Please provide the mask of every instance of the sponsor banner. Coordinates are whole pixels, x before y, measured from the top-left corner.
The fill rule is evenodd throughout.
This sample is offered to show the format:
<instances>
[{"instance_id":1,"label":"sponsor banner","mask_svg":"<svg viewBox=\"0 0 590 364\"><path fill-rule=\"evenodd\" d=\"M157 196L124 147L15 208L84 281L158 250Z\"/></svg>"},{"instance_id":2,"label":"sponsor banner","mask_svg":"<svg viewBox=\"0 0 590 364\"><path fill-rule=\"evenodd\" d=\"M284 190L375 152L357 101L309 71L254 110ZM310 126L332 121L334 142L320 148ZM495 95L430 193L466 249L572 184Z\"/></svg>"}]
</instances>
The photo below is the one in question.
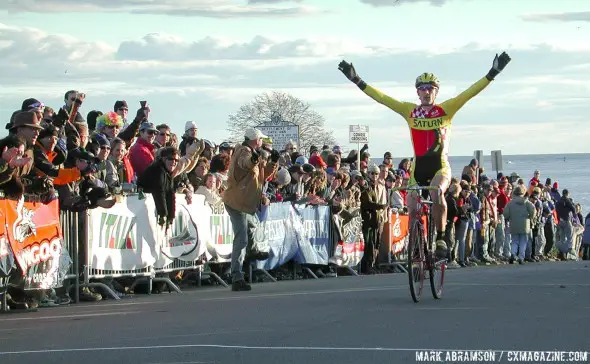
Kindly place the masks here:
<instances>
[{"instance_id":1,"label":"sponsor banner","mask_svg":"<svg viewBox=\"0 0 590 364\"><path fill-rule=\"evenodd\" d=\"M233 230L229 215L225 211L224 204L220 204L214 207L210 206L209 209L209 213L199 217L205 223L209 222L209 234L200 234L206 239L206 256L208 261L221 263L226 262L230 262L233 246L233 241L234 237Z\"/></svg>"},{"instance_id":2,"label":"sponsor banner","mask_svg":"<svg viewBox=\"0 0 590 364\"><path fill-rule=\"evenodd\" d=\"M146 268L154 264L159 253L159 249L156 243L156 234L152 227L157 225L155 213L155 206L151 195L146 194L146 199L140 200L135 196L123 197L121 202L116 203L111 209L98 208L89 210L88 227L89 254L91 258L90 265L92 269L107 270L133 270Z\"/></svg>"},{"instance_id":3,"label":"sponsor banner","mask_svg":"<svg viewBox=\"0 0 590 364\"><path fill-rule=\"evenodd\" d=\"M0 210L0 277L7 277L10 273L14 266L14 257L8 241L8 238L6 232L6 220L5 211ZM0 205L5 206L4 202L0 200Z\"/></svg>"},{"instance_id":4,"label":"sponsor banner","mask_svg":"<svg viewBox=\"0 0 590 364\"><path fill-rule=\"evenodd\" d=\"M265 220L261 222L254 234L254 245L259 251L269 251L269 258L264 261L258 261L256 264L257 268L267 270L274 269L286 263L292 259L297 255L299 248L293 222L292 205L288 203L275 203L265 206L264 216Z\"/></svg>"},{"instance_id":5,"label":"sponsor banner","mask_svg":"<svg viewBox=\"0 0 590 364\"><path fill-rule=\"evenodd\" d=\"M331 216L330 207L326 206L314 206L304 207L297 205L293 205L291 209L292 213L291 218L299 246L299 250L294 260L300 264L308 264L327 265L330 255L329 251L330 245L330 224Z\"/></svg>"},{"instance_id":6,"label":"sponsor banner","mask_svg":"<svg viewBox=\"0 0 590 364\"><path fill-rule=\"evenodd\" d=\"M362 220L360 216L354 217L345 223L340 216L334 216L333 220L339 236L334 256L330 258L330 262L339 266L347 266L352 267L359 264L364 254L364 238L362 232Z\"/></svg>"},{"instance_id":7,"label":"sponsor banner","mask_svg":"<svg viewBox=\"0 0 590 364\"><path fill-rule=\"evenodd\" d=\"M175 218L171 228L166 232L162 227L154 226L153 229L156 233L157 237L156 241L160 244L158 251L158 258L154 264L155 269L164 268L172 263L176 259L184 261L194 261L205 253L207 240L200 237L210 237L210 227L206 217L211 215L211 209L205 200L205 196L197 194L193 196L191 205L187 203L185 195L181 194L176 194L176 201Z\"/></svg>"},{"instance_id":8,"label":"sponsor banner","mask_svg":"<svg viewBox=\"0 0 590 364\"><path fill-rule=\"evenodd\" d=\"M24 289L46 289L60 287L71 263L71 259L64 243L59 220L59 210L58 199L46 204L35 202L25 202L24 197L17 201L5 199L0 202L4 206L3 210L6 217L6 234L15 260L23 274Z\"/></svg>"},{"instance_id":9,"label":"sponsor banner","mask_svg":"<svg viewBox=\"0 0 590 364\"><path fill-rule=\"evenodd\" d=\"M391 239L391 254L395 255L401 253L405 248L405 238L409 233L409 216L407 215L392 214L390 219Z\"/></svg>"}]
</instances>

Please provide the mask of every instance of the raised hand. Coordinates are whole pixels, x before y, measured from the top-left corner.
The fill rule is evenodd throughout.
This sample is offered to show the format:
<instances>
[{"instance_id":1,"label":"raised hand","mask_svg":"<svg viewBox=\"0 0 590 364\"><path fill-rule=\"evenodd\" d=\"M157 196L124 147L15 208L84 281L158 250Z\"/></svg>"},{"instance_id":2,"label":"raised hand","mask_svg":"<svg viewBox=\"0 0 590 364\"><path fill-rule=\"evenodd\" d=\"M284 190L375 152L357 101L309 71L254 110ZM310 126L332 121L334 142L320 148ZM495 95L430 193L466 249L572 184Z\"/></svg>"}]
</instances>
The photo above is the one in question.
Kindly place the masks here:
<instances>
[{"instance_id":1,"label":"raised hand","mask_svg":"<svg viewBox=\"0 0 590 364\"><path fill-rule=\"evenodd\" d=\"M505 51L498 56L498 54L497 53L494 59L492 68L500 72L504 69L507 64L511 61L511 59L507 53Z\"/></svg>"},{"instance_id":2,"label":"raised hand","mask_svg":"<svg viewBox=\"0 0 590 364\"><path fill-rule=\"evenodd\" d=\"M497 53L493 61L492 67L486 76L489 81L493 80L506 66L511 60L511 59L506 52L503 52L503 53L499 55Z\"/></svg>"}]
</instances>

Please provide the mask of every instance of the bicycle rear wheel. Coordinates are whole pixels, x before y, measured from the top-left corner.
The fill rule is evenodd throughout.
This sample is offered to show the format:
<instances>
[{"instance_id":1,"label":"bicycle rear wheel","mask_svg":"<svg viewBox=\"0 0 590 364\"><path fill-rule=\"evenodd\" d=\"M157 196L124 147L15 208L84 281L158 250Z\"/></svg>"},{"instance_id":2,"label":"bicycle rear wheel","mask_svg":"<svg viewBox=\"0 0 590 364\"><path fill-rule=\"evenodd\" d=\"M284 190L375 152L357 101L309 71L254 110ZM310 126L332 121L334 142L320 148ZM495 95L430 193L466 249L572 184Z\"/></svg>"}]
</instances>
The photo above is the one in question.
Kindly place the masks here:
<instances>
[{"instance_id":1,"label":"bicycle rear wheel","mask_svg":"<svg viewBox=\"0 0 590 364\"><path fill-rule=\"evenodd\" d=\"M409 238L407 260L408 258L408 276L411 296L415 303L419 302L423 290L424 282L424 269L425 265L424 252L424 241L423 226L419 220L416 220L412 222Z\"/></svg>"}]
</instances>

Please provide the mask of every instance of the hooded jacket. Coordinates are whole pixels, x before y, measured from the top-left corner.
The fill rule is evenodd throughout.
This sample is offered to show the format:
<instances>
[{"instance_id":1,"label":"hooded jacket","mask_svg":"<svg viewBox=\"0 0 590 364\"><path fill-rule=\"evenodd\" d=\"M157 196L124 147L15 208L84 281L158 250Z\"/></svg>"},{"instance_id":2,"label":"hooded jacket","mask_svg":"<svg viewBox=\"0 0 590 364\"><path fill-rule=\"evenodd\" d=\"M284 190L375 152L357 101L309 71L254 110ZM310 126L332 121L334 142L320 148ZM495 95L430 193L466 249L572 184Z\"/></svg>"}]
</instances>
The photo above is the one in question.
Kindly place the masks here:
<instances>
[{"instance_id":1,"label":"hooded jacket","mask_svg":"<svg viewBox=\"0 0 590 364\"><path fill-rule=\"evenodd\" d=\"M510 230L511 234L527 234L531 232L531 221L535 216L535 207L529 200L521 196L514 196L512 200L507 204L503 212L505 219L510 222Z\"/></svg>"}]
</instances>

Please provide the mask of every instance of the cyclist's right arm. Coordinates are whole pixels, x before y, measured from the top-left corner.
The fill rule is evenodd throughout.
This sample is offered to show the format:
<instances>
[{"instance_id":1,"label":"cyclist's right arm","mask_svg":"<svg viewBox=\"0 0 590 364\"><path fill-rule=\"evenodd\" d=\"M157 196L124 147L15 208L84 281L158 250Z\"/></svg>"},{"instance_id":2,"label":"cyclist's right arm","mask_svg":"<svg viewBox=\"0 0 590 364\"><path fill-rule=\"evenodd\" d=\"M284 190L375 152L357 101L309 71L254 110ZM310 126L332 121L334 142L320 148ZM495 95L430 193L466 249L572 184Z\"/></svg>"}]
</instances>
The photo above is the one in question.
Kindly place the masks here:
<instances>
[{"instance_id":1,"label":"cyclist's right arm","mask_svg":"<svg viewBox=\"0 0 590 364\"><path fill-rule=\"evenodd\" d=\"M407 102L401 102L383 93L379 90L367 84L363 91L363 92L376 101L389 108L399 114L404 118L408 117L415 105L411 103Z\"/></svg>"}]
</instances>

